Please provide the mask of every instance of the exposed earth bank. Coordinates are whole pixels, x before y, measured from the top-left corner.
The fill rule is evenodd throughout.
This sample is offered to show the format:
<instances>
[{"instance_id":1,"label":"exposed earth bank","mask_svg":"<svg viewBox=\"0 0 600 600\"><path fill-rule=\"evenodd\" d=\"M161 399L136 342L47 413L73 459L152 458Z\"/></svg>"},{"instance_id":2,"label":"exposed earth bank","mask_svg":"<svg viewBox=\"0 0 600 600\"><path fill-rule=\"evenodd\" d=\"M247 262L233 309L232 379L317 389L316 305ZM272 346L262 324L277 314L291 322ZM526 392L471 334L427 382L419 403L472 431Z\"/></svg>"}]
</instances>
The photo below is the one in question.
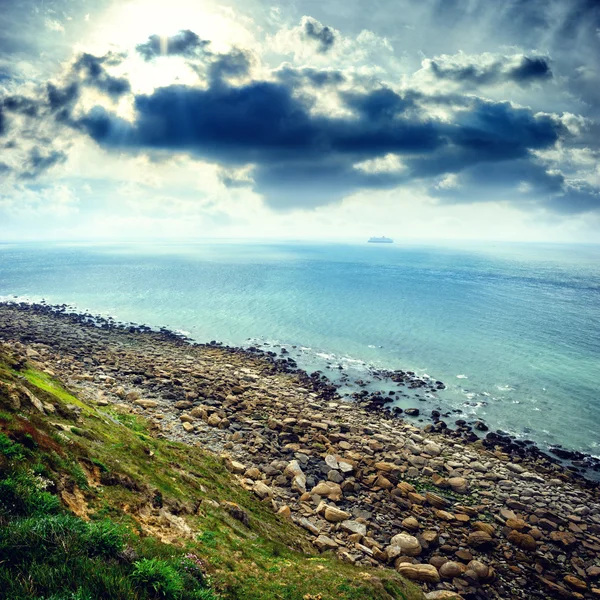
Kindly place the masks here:
<instances>
[{"instance_id":1,"label":"exposed earth bank","mask_svg":"<svg viewBox=\"0 0 600 600\"><path fill-rule=\"evenodd\" d=\"M57 377L78 394L99 406L116 405L153 421L163 437L206 448L222 456L234 478L279 513L309 531L315 546L356 564L393 568L423 586L428 598L600 598L600 494L597 486L574 475L540 453L508 453L504 440L466 441L458 432L430 425L424 429L356 402L343 401L326 381L287 369L284 363L259 353L213 345L196 345L168 332L98 323L86 316L65 314L40 306L0 304L0 340L21 349L35 366Z\"/></svg>"}]
</instances>

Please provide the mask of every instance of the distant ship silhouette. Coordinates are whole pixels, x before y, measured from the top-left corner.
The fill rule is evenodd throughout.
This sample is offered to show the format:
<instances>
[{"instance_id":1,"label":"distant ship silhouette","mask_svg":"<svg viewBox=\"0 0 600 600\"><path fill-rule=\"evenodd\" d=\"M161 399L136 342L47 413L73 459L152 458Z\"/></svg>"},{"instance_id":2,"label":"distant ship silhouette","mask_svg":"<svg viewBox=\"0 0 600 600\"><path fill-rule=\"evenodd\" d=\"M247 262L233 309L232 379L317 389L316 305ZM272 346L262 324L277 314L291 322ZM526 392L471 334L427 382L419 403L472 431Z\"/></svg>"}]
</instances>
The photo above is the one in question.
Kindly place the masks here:
<instances>
[{"instance_id":1,"label":"distant ship silhouette","mask_svg":"<svg viewBox=\"0 0 600 600\"><path fill-rule=\"evenodd\" d=\"M368 243L393 243L393 239L383 236L379 237L371 237L368 241Z\"/></svg>"}]
</instances>

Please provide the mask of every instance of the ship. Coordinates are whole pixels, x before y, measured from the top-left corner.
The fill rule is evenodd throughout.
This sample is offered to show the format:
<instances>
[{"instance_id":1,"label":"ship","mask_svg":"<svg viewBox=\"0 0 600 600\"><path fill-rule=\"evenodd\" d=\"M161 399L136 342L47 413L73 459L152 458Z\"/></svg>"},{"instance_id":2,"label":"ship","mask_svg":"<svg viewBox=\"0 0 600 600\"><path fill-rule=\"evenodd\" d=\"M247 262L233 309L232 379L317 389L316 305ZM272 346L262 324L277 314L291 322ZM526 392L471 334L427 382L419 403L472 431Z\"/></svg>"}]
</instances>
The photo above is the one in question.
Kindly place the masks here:
<instances>
[{"instance_id":1,"label":"ship","mask_svg":"<svg viewBox=\"0 0 600 600\"><path fill-rule=\"evenodd\" d=\"M393 239L383 236L379 237L371 237L368 241L368 243L393 243Z\"/></svg>"}]
</instances>

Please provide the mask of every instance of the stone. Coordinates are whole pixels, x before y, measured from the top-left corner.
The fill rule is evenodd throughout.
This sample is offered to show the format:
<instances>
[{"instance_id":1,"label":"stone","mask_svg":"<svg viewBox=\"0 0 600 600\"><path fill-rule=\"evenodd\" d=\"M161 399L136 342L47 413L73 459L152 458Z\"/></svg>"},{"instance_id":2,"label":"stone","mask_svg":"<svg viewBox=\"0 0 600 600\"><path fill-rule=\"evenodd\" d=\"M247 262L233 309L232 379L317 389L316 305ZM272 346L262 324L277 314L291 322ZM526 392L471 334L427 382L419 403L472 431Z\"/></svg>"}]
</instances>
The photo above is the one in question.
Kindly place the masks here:
<instances>
[{"instance_id":1,"label":"stone","mask_svg":"<svg viewBox=\"0 0 600 600\"><path fill-rule=\"evenodd\" d=\"M291 510L289 506L285 505L283 505L278 509L277 514L283 517L288 519L291 518Z\"/></svg>"},{"instance_id":2,"label":"stone","mask_svg":"<svg viewBox=\"0 0 600 600\"><path fill-rule=\"evenodd\" d=\"M243 523L244 525L249 526L249 518L248 513L244 510L237 504L233 502L226 501L222 501L220 505L223 508L234 518L239 521Z\"/></svg>"},{"instance_id":3,"label":"stone","mask_svg":"<svg viewBox=\"0 0 600 600\"><path fill-rule=\"evenodd\" d=\"M307 530L315 535L319 535L320 531L320 529L313 523L306 518L302 517L298 519L297 524L301 527Z\"/></svg>"},{"instance_id":4,"label":"stone","mask_svg":"<svg viewBox=\"0 0 600 600\"><path fill-rule=\"evenodd\" d=\"M396 570L404 577L411 580L416 581L430 583L440 583L440 576L437 570L434 566L427 564L414 564L401 563L397 565Z\"/></svg>"},{"instance_id":5,"label":"stone","mask_svg":"<svg viewBox=\"0 0 600 600\"><path fill-rule=\"evenodd\" d=\"M467 566L467 570L472 572L476 575L477 579L484 582L490 579L494 571L482 562L478 560L471 560Z\"/></svg>"},{"instance_id":6,"label":"stone","mask_svg":"<svg viewBox=\"0 0 600 600\"><path fill-rule=\"evenodd\" d=\"M428 503L435 508L443 509L449 506L449 502L440 496L431 492L427 492L425 498Z\"/></svg>"},{"instance_id":7,"label":"stone","mask_svg":"<svg viewBox=\"0 0 600 600\"><path fill-rule=\"evenodd\" d=\"M425 444L424 448L424 452L429 455L435 457L439 456L440 455L442 451L442 447L438 444L433 442L429 442Z\"/></svg>"},{"instance_id":8,"label":"stone","mask_svg":"<svg viewBox=\"0 0 600 600\"><path fill-rule=\"evenodd\" d=\"M494 545L494 541L490 534L486 532L482 531L476 531L469 534L467 542L469 546L479 549L483 549Z\"/></svg>"},{"instance_id":9,"label":"stone","mask_svg":"<svg viewBox=\"0 0 600 600\"><path fill-rule=\"evenodd\" d=\"M507 537L508 540L516 546L523 550L528 550L532 551L536 549L537 545L535 539L530 535L521 533L515 530L512 530Z\"/></svg>"},{"instance_id":10,"label":"stone","mask_svg":"<svg viewBox=\"0 0 600 600\"><path fill-rule=\"evenodd\" d=\"M311 489L310 493L320 495L318 496L326 497L330 500L334 501L338 501L342 498L343 494L340 486L336 483L327 481L328 482L321 482Z\"/></svg>"},{"instance_id":11,"label":"stone","mask_svg":"<svg viewBox=\"0 0 600 600\"><path fill-rule=\"evenodd\" d=\"M402 526L406 529L413 532L419 530L420 526L419 522L416 518L411 516L411 517L404 518L402 522Z\"/></svg>"},{"instance_id":12,"label":"stone","mask_svg":"<svg viewBox=\"0 0 600 600\"><path fill-rule=\"evenodd\" d=\"M193 403L189 401L186 400L183 400L175 402L174 407L180 410L185 410L189 409L193 407Z\"/></svg>"},{"instance_id":13,"label":"stone","mask_svg":"<svg viewBox=\"0 0 600 600\"><path fill-rule=\"evenodd\" d=\"M195 419L191 415L185 414L183 414L179 417L181 422L193 423Z\"/></svg>"},{"instance_id":14,"label":"stone","mask_svg":"<svg viewBox=\"0 0 600 600\"><path fill-rule=\"evenodd\" d=\"M335 550L340 546L334 540L329 537L325 535L321 534L313 542L316 547L322 552L329 550Z\"/></svg>"},{"instance_id":15,"label":"stone","mask_svg":"<svg viewBox=\"0 0 600 600\"><path fill-rule=\"evenodd\" d=\"M241 474L245 472L247 468L243 464L239 462L234 460L231 460L226 463L227 469L236 474Z\"/></svg>"},{"instance_id":16,"label":"stone","mask_svg":"<svg viewBox=\"0 0 600 600\"><path fill-rule=\"evenodd\" d=\"M342 530L350 534L358 534L361 536L366 536L367 530L366 525L353 520L348 520L346 521L342 521L339 526Z\"/></svg>"},{"instance_id":17,"label":"stone","mask_svg":"<svg viewBox=\"0 0 600 600\"><path fill-rule=\"evenodd\" d=\"M468 487L468 482L465 478L461 477L452 477L448 479L448 483L454 492L461 494L466 494L468 490L469 486Z\"/></svg>"},{"instance_id":18,"label":"stone","mask_svg":"<svg viewBox=\"0 0 600 600\"><path fill-rule=\"evenodd\" d=\"M339 522L347 520L350 518L351 514L336 507L328 505L325 509L324 514L325 520L332 522Z\"/></svg>"},{"instance_id":19,"label":"stone","mask_svg":"<svg viewBox=\"0 0 600 600\"><path fill-rule=\"evenodd\" d=\"M185 431L189 433L194 431L195 427L192 423L186 421L182 423L182 426Z\"/></svg>"},{"instance_id":20,"label":"stone","mask_svg":"<svg viewBox=\"0 0 600 600\"><path fill-rule=\"evenodd\" d=\"M261 481L256 481L253 486L252 490L260 499L264 499L268 497L272 497L273 493L270 487L269 487Z\"/></svg>"},{"instance_id":21,"label":"stone","mask_svg":"<svg viewBox=\"0 0 600 600\"><path fill-rule=\"evenodd\" d=\"M584 593L587 589L587 584L583 581L572 575L566 575L562 580L573 589Z\"/></svg>"},{"instance_id":22,"label":"stone","mask_svg":"<svg viewBox=\"0 0 600 600\"><path fill-rule=\"evenodd\" d=\"M332 469L338 469L339 467L338 462L335 456L333 455L326 455L324 460L327 465Z\"/></svg>"},{"instance_id":23,"label":"stone","mask_svg":"<svg viewBox=\"0 0 600 600\"><path fill-rule=\"evenodd\" d=\"M425 594L425 600L463 600L463 596L455 592L447 590L438 590Z\"/></svg>"},{"instance_id":24,"label":"stone","mask_svg":"<svg viewBox=\"0 0 600 600\"><path fill-rule=\"evenodd\" d=\"M252 467L248 469L247 469L243 476L254 480L258 480L262 478L262 474L260 470L256 467Z\"/></svg>"},{"instance_id":25,"label":"stone","mask_svg":"<svg viewBox=\"0 0 600 600\"><path fill-rule=\"evenodd\" d=\"M456 577L460 577L464 572L466 568L464 564L452 561L448 561L443 564L439 569L439 573L442 578L447 579L452 579Z\"/></svg>"},{"instance_id":26,"label":"stone","mask_svg":"<svg viewBox=\"0 0 600 600\"><path fill-rule=\"evenodd\" d=\"M221 422L221 418L215 413L214 413L209 416L207 421L208 425L215 427L219 427L218 426Z\"/></svg>"},{"instance_id":27,"label":"stone","mask_svg":"<svg viewBox=\"0 0 600 600\"><path fill-rule=\"evenodd\" d=\"M153 400L137 399L139 400L135 400L134 405L140 406L145 409L154 408L158 406L158 402Z\"/></svg>"},{"instance_id":28,"label":"stone","mask_svg":"<svg viewBox=\"0 0 600 600\"><path fill-rule=\"evenodd\" d=\"M401 533L394 536L390 541L390 545L399 547L401 550L403 555L410 556L418 556L422 551L421 545L417 538L411 535L405 533Z\"/></svg>"}]
</instances>

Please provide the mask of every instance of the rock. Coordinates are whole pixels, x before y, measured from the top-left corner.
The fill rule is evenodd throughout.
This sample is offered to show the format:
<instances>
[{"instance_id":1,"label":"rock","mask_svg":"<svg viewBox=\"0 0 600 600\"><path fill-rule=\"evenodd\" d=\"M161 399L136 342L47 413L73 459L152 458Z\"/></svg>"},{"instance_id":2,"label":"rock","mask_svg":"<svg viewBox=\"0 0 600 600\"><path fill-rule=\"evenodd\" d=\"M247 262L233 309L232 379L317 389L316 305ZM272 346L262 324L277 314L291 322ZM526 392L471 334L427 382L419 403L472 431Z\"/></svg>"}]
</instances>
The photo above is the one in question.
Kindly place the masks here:
<instances>
[{"instance_id":1,"label":"rock","mask_svg":"<svg viewBox=\"0 0 600 600\"><path fill-rule=\"evenodd\" d=\"M247 469L243 476L254 480L258 480L262 478L262 474L260 470L256 467L252 467L248 469Z\"/></svg>"},{"instance_id":2,"label":"rock","mask_svg":"<svg viewBox=\"0 0 600 600\"><path fill-rule=\"evenodd\" d=\"M329 550L336 550L339 546L334 540L327 536L320 534L313 543L322 552Z\"/></svg>"},{"instance_id":3,"label":"rock","mask_svg":"<svg viewBox=\"0 0 600 600\"><path fill-rule=\"evenodd\" d=\"M454 492L461 494L467 493L468 489L468 483L466 479L462 477L452 477L448 479L448 483Z\"/></svg>"},{"instance_id":4,"label":"rock","mask_svg":"<svg viewBox=\"0 0 600 600\"><path fill-rule=\"evenodd\" d=\"M183 400L175 402L174 407L180 410L185 410L190 409L193 407L193 403L189 401L185 400Z\"/></svg>"},{"instance_id":5,"label":"rock","mask_svg":"<svg viewBox=\"0 0 600 600\"><path fill-rule=\"evenodd\" d=\"M226 466L228 470L236 474L241 474L245 472L246 470L246 466L241 463L237 461L233 460L230 460L226 462Z\"/></svg>"},{"instance_id":6,"label":"rock","mask_svg":"<svg viewBox=\"0 0 600 600\"><path fill-rule=\"evenodd\" d=\"M277 514L285 518L291 518L291 510L289 506L285 505L281 506L277 512Z\"/></svg>"},{"instance_id":7,"label":"rock","mask_svg":"<svg viewBox=\"0 0 600 600\"><path fill-rule=\"evenodd\" d=\"M494 541L490 534L486 532L482 531L476 531L469 534L467 542L469 546L479 549L483 549L494 545Z\"/></svg>"},{"instance_id":8,"label":"rock","mask_svg":"<svg viewBox=\"0 0 600 600\"><path fill-rule=\"evenodd\" d=\"M463 600L463 596L462 596L455 592L446 590L438 590L425 594L425 600Z\"/></svg>"},{"instance_id":9,"label":"rock","mask_svg":"<svg viewBox=\"0 0 600 600\"><path fill-rule=\"evenodd\" d=\"M333 455L326 455L324 460L327 465L332 469L338 469L339 467L338 462L335 456Z\"/></svg>"},{"instance_id":10,"label":"rock","mask_svg":"<svg viewBox=\"0 0 600 600\"><path fill-rule=\"evenodd\" d=\"M307 530L315 535L319 535L320 531L320 529L313 523L306 518L302 517L302 518L298 519L297 524L301 527Z\"/></svg>"},{"instance_id":11,"label":"rock","mask_svg":"<svg viewBox=\"0 0 600 600\"><path fill-rule=\"evenodd\" d=\"M153 400L149 400L140 399L136 400L135 399L134 405L140 406L145 409L154 408L158 406L158 402Z\"/></svg>"},{"instance_id":12,"label":"rock","mask_svg":"<svg viewBox=\"0 0 600 600\"><path fill-rule=\"evenodd\" d=\"M324 516L327 521L334 522L339 522L343 521L348 520L351 514L336 507L328 505L325 509Z\"/></svg>"},{"instance_id":13,"label":"rock","mask_svg":"<svg viewBox=\"0 0 600 600\"><path fill-rule=\"evenodd\" d=\"M532 551L536 549L537 545L535 539L530 535L521 533L515 530L512 530L507 537L508 540L516 546L523 550L528 550Z\"/></svg>"},{"instance_id":14,"label":"rock","mask_svg":"<svg viewBox=\"0 0 600 600\"><path fill-rule=\"evenodd\" d=\"M476 578L480 581L485 582L493 577L493 570L479 560L471 560L467 566L467 570L475 574Z\"/></svg>"},{"instance_id":15,"label":"rock","mask_svg":"<svg viewBox=\"0 0 600 600\"><path fill-rule=\"evenodd\" d=\"M268 497L272 497L273 493L270 487L260 481L256 481L253 486L252 490L261 500Z\"/></svg>"},{"instance_id":16,"label":"rock","mask_svg":"<svg viewBox=\"0 0 600 600\"><path fill-rule=\"evenodd\" d=\"M366 525L353 520L341 521L339 528L343 530L350 534L358 534L362 536L366 536L367 530Z\"/></svg>"},{"instance_id":17,"label":"rock","mask_svg":"<svg viewBox=\"0 0 600 600\"><path fill-rule=\"evenodd\" d=\"M422 551L421 545L417 538L411 535L405 533L401 533L394 536L390 541L390 545L400 547L402 555L411 556L418 556Z\"/></svg>"},{"instance_id":18,"label":"rock","mask_svg":"<svg viewBox=\"0 0 600 600\"><path fill-rule=\"evenodd\" d=\"M193 423L195 419L191 415L185 414L183 414L179 417L181 422Z\"/></svg>"},{"instance_id":19,"label":"rock","mask_svg":"<svg viewBox=\"0 0 600 600\"><path fill-rule=\"evenodd\" d=\"M245 525L249 527L249 517L247 512L241 508L238 504L232 502L226 501L222 501L221 505L232 517L241 522Z\"/></svg>"},{"instance_id":20,"label":"rock","mask_svg":"<svg viewBox=\"0 0 600 600\"><path fill-rule=\"evenodd\" d=\"M330 500L335 501L339 501L343 496L341 487L337 483L326 481L328 482L321 482L314 487L310 492L312 494L316 494L323 497L326 497Z\"/></svg>"},{"instance_id":21,"label":"rock","mask_svg":"<svg viewBox=\"0 0 600 600\"><path fill-rule=\"evenodd\" d=\"M411 516L406 518L402 521L402 526L409 531L413 532L419 530L420 526L419 522L416 518Z\"/></svg>"},{"instance_id":22,"label":"rock","mask_svg":"<svg viewBox=\"0 0 600 600\"><path fill-rule=\"evenodd\" d=\"M425 497L427 502L432 506L436 508L442 509L449 506L449 502L440 496L431 492L427 492Z\"/></svg>"},{"instance_id":23,"label":"rock","mask_svg":"<svg viewBox=\"0 0 600 600\"><path fill-rule=\"evenodd\" d=\"M183 429L187 432L190 433L194 431L195 427L192 423L186 421L182 423L182 424Z\"/></svg>"},{"instance_id":24,"label":"rock","mask_svg":"<svg viewBox=\"0 0 600 600\"><path fill-rule=\"evenodd\" d=\"M424 448L424 452L429 455L435 457L439 456L440 455L442 451L442 447L440 445L433 442L430 442L425 444Z\"/></svg>"},{"instance_id":25,"label":"rock","mask_svg":"<svg viewBox=\"0 0 600 600\"><path fill-rule=\"evenodd\" d=\"M434 566L426 564L414 564L401 563L397 565L396 570L405 578L415 581L431 583L440 583L440 575Z\"/></svg>"},{"instance_id":26,"label":"rock","mask_svg":"<svg viewBox=\"0 0 600 600\"><path fill-rule=\"evenodd\" d=\"M580 592L585 592L587 589L587 584L583 581L572 575L566 575L562 580L573 589Z\"/></svg>"},{"instance_id":27,"label":"rock","mask_svg":"<svg viewBox=\"0 0 600 600\"><path fill-rule=\"evenodd\" d=\"M421 411L417 408L407 408L404 413L410 416L419 416L420 412Z\"/></svg>"},{"instance_id":28,"label":"rock","mask_svg":"<svg viewBox=\"0 0 600 600\"><path fill-rule=\"evenodd\" d=\"M218 427L221 422L221 418L215 413L214 413L209 416L207 421L208 425L215 427Z\"/></svg>"},{"instance_id":29,"label":"rock","mask_svg":"<svg viewBox=\"0 0 600 600\"><path fill-rule=\"evenodd\" d=\"M460 577L464 572L466 568L464 564L452 561L447 561L440 567L439 572L440 576L445 579L452 579L456 577Z\"/></svg>"}]
</instances>

